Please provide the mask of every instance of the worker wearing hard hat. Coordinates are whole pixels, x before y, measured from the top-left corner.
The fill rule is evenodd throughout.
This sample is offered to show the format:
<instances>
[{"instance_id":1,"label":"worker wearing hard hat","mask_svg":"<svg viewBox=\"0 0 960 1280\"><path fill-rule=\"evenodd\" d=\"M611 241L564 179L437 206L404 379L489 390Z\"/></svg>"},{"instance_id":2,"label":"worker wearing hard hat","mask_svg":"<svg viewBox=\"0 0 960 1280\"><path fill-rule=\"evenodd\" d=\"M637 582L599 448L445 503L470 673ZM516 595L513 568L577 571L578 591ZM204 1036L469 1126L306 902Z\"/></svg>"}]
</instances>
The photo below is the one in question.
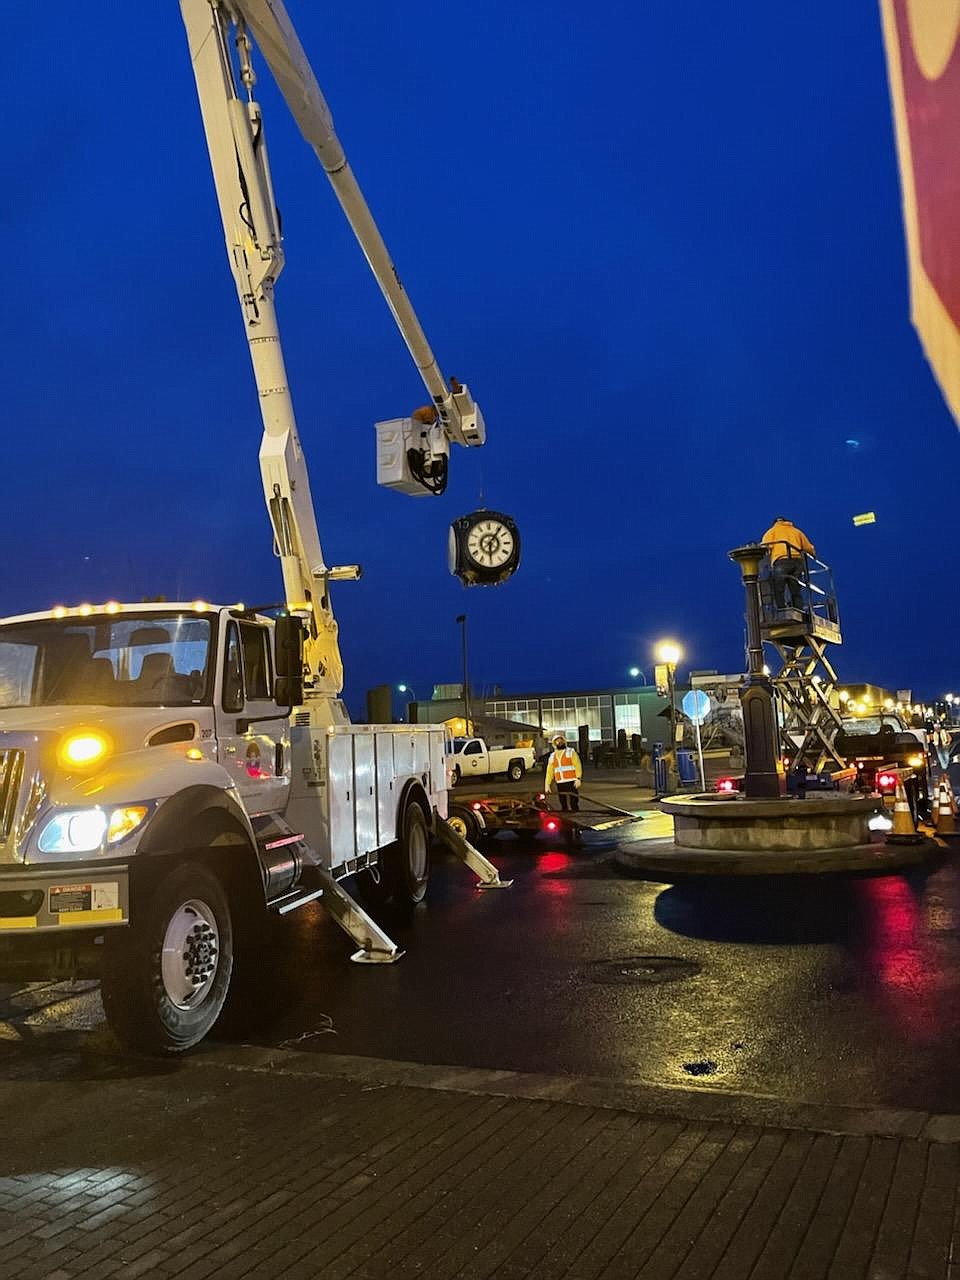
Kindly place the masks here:
<instances>
[{"instance_id":1,"label":"worker wearing hard hat","mask_svg":"<svg viewBox=\"0 0 960 1280\"><path fill-rule=\"evenodd\" d=\"M776 607L782 609L789 603L790 607L799 609L803 607L801 584L804 578L805 555L815 556L814 546L803 532L784 516L778 516L763 536L762 543L767 545Z\"/></svg>"},{"instance_id":2,"label":"worker wearing hard hat","mask_svg":"<svg viewBox=\"0 0 960 1280\"><path fill-rule=\"evenodd\" d=\"M554 749L548 759L546 770L545 791L549 792L555 785L562 810L579 811L579 790L581 786L582 766L578 753L573 747L568 745L563 734L557 733L552 740Z\"/></svg>"}]
</instances>

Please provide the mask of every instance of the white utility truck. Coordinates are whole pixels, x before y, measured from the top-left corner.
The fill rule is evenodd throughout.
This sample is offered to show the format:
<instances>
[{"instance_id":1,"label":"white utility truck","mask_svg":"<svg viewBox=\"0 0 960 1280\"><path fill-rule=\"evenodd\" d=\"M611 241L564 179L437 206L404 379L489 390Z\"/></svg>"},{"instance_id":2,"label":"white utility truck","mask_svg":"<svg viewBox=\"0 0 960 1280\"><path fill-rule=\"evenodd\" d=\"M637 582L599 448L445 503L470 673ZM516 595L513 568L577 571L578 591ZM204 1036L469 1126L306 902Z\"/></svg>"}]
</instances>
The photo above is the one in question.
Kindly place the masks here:
<instances>
[{"instance_id":1,"label":"white utility truck","mask_svg":"<svg viewBox=\"0 0 960 1280\"><path fill-rule=\"evenodd\" d=\"M0 979L98 975L108 1021L124 1042L153 1052L181 1052L200 1041L237 999L236 969L254 968L259 924L267 911L285 913L319 898L355 942L357 962L391 962L400 950L343 887L346 876L366 876L370 892L416 904L427 889L432 834L440 835L489 888L502 884L493 865L447 829L445 739L441 726L351 725L340 697L343 676L329 584L359 577L358 566L328 567L324 561L279 340L272 292L284 260L259 106L254 99L253 47L260 49L304 135L321 160L436 406L433 426L412 418L404 430L422 451L410 464L419 475L445 471L450 443L482 444L483 420L466 387L443 379L335 134L330 114L281 0L180 0L231 266L239 297L263 415L260 471L285 593L282 606L189 603L85 604L0 620Z\"/></svg>"},{"instance_id":2,"label":"white utility truck","mask_svg":"<svg viewBox=\"0 0 960 1280\"><path fill-rule=\"evenodd\" d=\"M513 781L520 781L527 771L536 768L536 752L533 746L525 747L515 746L500 748L491 748L480 738L455 738L450 741L448 759L453 786L467 778L502 775Z\"/></svg>"}]
</instances>

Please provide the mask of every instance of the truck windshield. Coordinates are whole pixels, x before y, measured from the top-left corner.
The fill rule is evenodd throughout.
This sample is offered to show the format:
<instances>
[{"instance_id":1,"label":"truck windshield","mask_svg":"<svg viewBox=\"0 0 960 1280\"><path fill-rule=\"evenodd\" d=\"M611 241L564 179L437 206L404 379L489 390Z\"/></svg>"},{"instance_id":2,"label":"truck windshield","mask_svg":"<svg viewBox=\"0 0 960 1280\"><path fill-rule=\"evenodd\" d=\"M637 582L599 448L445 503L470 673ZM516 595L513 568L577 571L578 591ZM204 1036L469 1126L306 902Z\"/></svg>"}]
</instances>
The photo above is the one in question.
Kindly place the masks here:
<instances>
[{"instance_id":1,"label":"truck windshield","mask_svg":"<svg viewBox=\"0 0 960 1280\"><path fill-rule=\"evenodd\" d=\"M94 615L84 618L46 619L0 627L0 708L64 705L119 706L187 706L207 701L210 667L210 621L194 614L151 614Z\"/></svg>"}]
</instances>

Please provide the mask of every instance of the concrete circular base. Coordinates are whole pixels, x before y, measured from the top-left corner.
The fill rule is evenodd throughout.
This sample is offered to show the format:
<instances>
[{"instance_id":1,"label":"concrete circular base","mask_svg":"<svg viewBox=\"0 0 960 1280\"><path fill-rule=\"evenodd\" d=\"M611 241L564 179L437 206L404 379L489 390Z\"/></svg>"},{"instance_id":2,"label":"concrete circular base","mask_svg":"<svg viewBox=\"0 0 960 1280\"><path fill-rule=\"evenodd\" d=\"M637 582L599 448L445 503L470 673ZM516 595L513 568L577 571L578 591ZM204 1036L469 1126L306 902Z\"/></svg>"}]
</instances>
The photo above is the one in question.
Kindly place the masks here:
<instances>
[{"instance_id":1,"label":"concrete circular base","mask_svg":"<svg viewBox=\"0 0 960 1280\"><path fill-rule=\"evenodd\" d=\"M635 875L667 880L684 875L748 876L814 874L895 870L924 863L945 853L945 849L930 839L916 845L896 845L883 842L833 849L797 850L774 852L713 849L692 850L678 845L671 839L632 842L619 847L613 854L614 862L624 870Z\"/></svg>"},{"instance_id":2,"label":"concrete circular base","mask_svg":"<svg viewBox=\"0 0 960 1280\"><path fill-rule=\"evenodd\" d=\"M868 796L832 794L821 794L804 799L786 798L751 800L737 796L712 794L680 797L661 801L661 808L674 817L676 846L688 849L772 853L843 849L871 845L873 838L868 825L870 818L878 812L878 801Z\"/></svg>"}]
</instances>

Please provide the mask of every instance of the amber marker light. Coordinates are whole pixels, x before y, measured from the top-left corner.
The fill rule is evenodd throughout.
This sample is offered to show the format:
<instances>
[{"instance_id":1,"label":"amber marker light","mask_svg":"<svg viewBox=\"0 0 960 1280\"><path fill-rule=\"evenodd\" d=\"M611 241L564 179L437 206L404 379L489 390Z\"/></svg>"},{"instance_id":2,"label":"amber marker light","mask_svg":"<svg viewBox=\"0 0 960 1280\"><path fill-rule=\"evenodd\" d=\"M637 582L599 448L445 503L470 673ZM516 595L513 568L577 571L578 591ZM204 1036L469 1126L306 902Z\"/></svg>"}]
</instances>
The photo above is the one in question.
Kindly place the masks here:
<instances>
[{"instance_id":1,"label":"amber marker light","mask_svg":"<svg viewBox=\"0 0 960 1280\"><path fill-rule=\"evenodd\" d=\"M97 731L83 730L66 735L61 741L58 748L58 759L62 767L70 769L84 769L92 767L101 762L110 752L111 744L105 735Z\"/></svg>"},{"instance_id":2,"label":"amber marker light","mask_svg":"<svg viewBox=\"0 0 960 1280\"><path fill-rule=\"evenodd\" d=\"M107 843L115 843L125 838L138 828L146 817L149 809L145 806L140 805L118 808L113 810L110 816L107 833Z\"/></svg>"},{"instance_id":3,"label":"amber marker light","mask_svg":"<svg viewBox=\"0 0 960 1280\"><path fill-rule=\"evenodd\" d=\"M186 759L193 761L201 761L204 757L203 752L198 748L192 747L187 749L186 754Z\"/></svg>"}]
</instances>

